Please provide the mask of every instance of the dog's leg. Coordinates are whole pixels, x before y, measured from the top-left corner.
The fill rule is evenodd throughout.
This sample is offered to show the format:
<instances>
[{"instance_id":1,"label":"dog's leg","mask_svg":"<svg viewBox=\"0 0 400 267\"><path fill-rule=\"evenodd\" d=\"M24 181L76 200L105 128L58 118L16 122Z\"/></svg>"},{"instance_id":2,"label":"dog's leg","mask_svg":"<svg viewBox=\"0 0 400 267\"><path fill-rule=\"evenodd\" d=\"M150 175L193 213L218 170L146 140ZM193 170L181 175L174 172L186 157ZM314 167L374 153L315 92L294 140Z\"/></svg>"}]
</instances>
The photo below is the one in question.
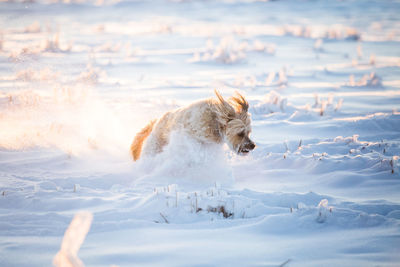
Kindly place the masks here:
<instances>
[{"instance_id":1,"label":"dog's leg","mask_svg":"<svg viewBox=\"0 0 400 267\"><path fill-rule=\"evenodd\" d=\"M131 153L134 160L134 161L138 160L141 154L143 143L148 136L149 136L153 129L154 123L155 125L156 120L153 120L140 131L135 137L131 145Z\"/></svg>"}]
</instances>

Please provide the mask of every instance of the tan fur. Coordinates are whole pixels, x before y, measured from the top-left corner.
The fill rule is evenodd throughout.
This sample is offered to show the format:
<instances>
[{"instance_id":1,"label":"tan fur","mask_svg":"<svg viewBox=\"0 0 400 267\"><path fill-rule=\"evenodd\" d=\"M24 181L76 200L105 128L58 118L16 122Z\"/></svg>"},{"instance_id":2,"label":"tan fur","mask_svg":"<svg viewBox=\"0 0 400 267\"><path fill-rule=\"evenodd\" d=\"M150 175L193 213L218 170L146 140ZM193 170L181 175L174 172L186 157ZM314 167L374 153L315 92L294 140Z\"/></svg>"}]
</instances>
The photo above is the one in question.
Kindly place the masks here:
<instances>
[{"instance_id":1,"label":"tan fur","mask_svg":"<svg viewBox=\"0 0 400 267\"><path fill-rule=\"evenodd\" d=\"M141 153L144 140L149 136L151 132L156 121L157 120L153 120L138 133L136 135L131 145L131 153L134 160L135 161L139 159Z\"/></svg>"},{"instance_id":2,"label":"tan fur","mask_svg":"<svg viewBox=\"0 0 400 267\"><path fill-rule=\"evenodd\" d=\"M161 152L168 143L171 131L184 131L188 134L202 143L216 143L221 144L225 142L237 153L246 153L255 148L254 143L250 140L249 135L251 131L251 121L248 112L248 103L243 96L237 93L227 101L216 91L217 100L212 98L196 102L188 106L172 111L166 113L158 120L152 122L137 134L131 146L131 152L135 161L140 157L143 145L143 155L154 155Z\"/></svg>"}]
</instances>

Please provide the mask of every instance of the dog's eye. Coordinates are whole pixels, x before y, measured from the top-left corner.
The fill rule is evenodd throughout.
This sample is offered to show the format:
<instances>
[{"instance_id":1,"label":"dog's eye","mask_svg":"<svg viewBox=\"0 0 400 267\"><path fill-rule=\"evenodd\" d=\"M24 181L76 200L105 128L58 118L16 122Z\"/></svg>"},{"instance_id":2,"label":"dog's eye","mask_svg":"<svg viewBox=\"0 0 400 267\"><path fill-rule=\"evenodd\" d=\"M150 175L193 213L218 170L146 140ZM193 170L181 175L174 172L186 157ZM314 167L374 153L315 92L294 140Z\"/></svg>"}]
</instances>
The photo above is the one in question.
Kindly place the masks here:
<instances>
[{"instance_id":1,"label":"dog's eye","mask_svg":"<svg viewBox=\"0 0 400 267\"><path fill-rule=\"evenodd\" d=\"M238 136L240 137L244 137L245 136L245 132L243 131L239 133Z\"/></svg>"}]
</instances>

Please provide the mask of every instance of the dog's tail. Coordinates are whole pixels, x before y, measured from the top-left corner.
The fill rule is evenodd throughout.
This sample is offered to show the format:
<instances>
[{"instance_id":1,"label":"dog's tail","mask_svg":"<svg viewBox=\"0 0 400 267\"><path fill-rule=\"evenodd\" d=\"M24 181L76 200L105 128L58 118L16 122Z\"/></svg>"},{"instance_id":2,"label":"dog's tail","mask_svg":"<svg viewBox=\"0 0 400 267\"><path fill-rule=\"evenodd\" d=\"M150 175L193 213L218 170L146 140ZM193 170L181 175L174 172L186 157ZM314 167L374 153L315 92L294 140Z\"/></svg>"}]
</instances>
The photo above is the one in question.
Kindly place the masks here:
<instances>
[{"instance_id":1,"label":"dog's tail","mask_svg":"<svg viewBox=\"0 0 400 267\"><path fill-rule=\"evenodd\" d=\"M143 144L145 140L150 134L152 131L154 125L157 120L152 120L149 124L144 127L139 133L137 133L131 145L131 153L134 161L138 160L141 154Z\"/></svg>"}]
</instances>

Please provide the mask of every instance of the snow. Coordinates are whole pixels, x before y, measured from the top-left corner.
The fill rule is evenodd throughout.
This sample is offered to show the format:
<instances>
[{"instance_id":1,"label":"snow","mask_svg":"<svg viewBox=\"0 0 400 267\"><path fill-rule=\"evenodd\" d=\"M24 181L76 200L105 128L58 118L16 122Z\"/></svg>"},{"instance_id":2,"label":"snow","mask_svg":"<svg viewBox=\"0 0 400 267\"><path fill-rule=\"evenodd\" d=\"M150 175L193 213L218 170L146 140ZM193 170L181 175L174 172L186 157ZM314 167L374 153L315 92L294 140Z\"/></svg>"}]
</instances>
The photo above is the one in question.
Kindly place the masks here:
<instances>
[{"instance_id":1,"label":"snow","mask_svg":"<svg viewBox=\"0 0 400 267\"><path fill-rule=\"evenodd\" d=\"M221 1L56 1L39 0L35 1L2 1L0 5L0 266L84 266L399 266L400 230L400 97L399 3L395 1L262 1L241 0ZM213 95L216 88L227 98L237 89L249 99L252 121L252 138L258 146L247 156L234 155L227 146L203 145L183 133L175 132L165 150L155 157L132 162L128 148L135 134L152 119L165 112Z\"/></svg>"}]
</instances>

